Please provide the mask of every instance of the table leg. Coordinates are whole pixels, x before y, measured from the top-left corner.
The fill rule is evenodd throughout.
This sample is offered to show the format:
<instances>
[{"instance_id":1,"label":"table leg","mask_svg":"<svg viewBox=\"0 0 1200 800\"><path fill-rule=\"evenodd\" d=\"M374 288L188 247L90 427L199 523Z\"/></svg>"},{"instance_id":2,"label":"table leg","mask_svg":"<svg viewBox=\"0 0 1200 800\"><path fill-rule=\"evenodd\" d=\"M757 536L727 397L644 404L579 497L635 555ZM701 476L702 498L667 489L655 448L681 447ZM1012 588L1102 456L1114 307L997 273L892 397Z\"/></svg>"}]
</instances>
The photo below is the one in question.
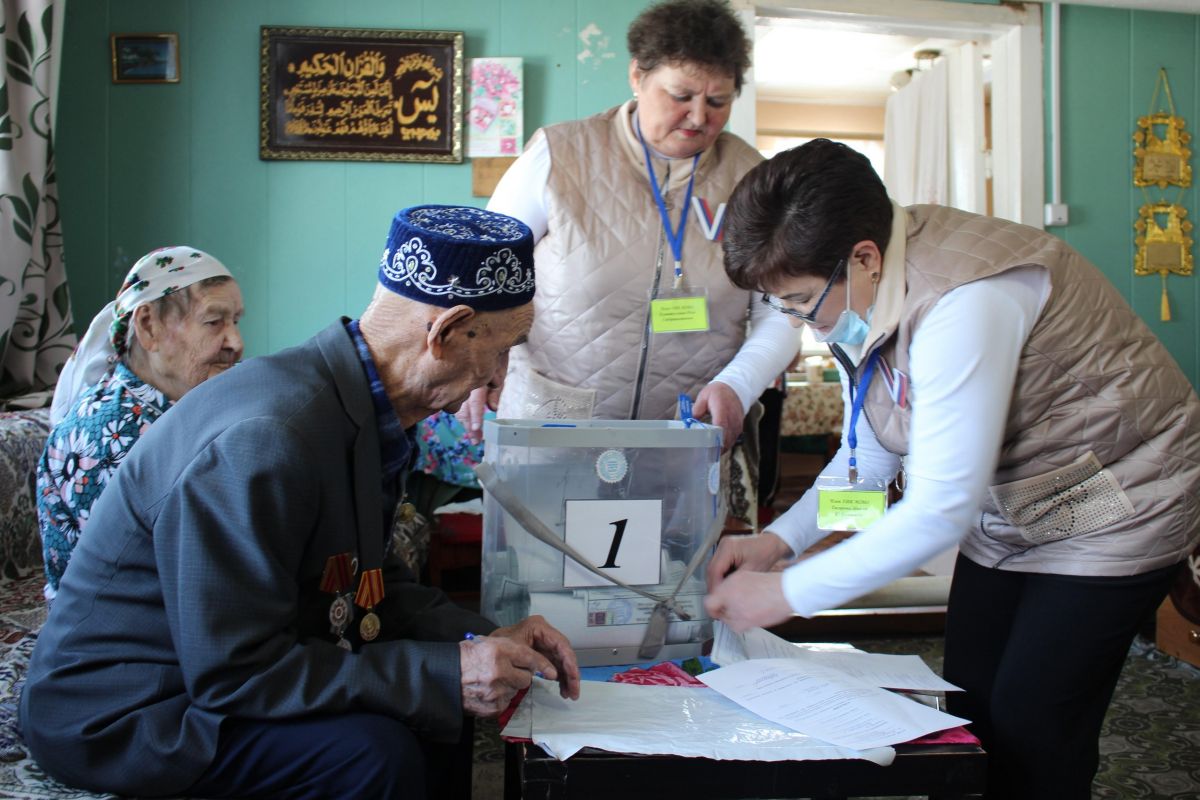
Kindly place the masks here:
<instances>
[{"instance_id":1,"label":"table leg","mask_svg":"<svg viewBox=\"0 0 1200 800\"><path fill-rule=\"evenodd\" d=\"M522 745L509 742L505 742L504 777L504 783L503 796L504 800L522 800L521 777L521 751Z\"/></svg>"}]
</instances>

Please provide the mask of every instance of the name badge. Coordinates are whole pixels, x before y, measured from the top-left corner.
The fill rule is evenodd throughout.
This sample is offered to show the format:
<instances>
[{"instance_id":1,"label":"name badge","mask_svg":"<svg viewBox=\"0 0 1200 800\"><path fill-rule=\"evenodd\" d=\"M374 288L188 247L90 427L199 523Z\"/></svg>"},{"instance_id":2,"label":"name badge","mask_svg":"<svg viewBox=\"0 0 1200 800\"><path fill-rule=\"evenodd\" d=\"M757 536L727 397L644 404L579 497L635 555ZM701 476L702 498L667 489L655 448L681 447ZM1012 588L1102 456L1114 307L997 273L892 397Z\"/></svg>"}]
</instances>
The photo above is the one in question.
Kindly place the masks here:
<instances>
[{"instance_id":1,"label":"name badge","mask_svg":"<svg viewBox=\"0 0 1200 800\"><path fill-rule=\"evenodd\" d=\"M853 483L843 478L820 476L817 481L818 498L817 529L829 531L857 531L865 529L882 518L887 509L888 499L886 482L878 479L860 478Z\"/></svg>"},{"instance_id":2,"label":"name badge","mask_svg":"<svg viewBox=\"0 0 1200 800\"><path fill-rule=\"evenodd\" d=\"M653 333L698 332L709 330L709 319L706 294L653 299L651 303L651 329Z\"/></svg>"}]
</instances>

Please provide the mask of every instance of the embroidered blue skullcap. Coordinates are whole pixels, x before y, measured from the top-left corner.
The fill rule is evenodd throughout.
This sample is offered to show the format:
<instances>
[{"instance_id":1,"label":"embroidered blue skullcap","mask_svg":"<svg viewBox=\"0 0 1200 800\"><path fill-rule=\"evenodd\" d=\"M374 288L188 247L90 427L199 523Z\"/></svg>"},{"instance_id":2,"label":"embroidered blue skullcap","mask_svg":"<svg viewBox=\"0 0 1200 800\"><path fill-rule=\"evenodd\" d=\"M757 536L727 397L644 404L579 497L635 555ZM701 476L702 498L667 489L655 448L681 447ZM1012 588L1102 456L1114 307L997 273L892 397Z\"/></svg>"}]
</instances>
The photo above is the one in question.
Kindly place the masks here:
<instances>
[{"instance_id":1,"label":"embroidered blue skullcap","mask_svg":"<svg viewBox=\"0 0 1200 800\"><path fill-rule=\"evenodd\" d=\"M466 305L480 311L501 310L527 304L534 296L533 238L529 227L513 217L472 207L425 205L402 209L394 217L379 269L379 282L397 294L428 304L444 307Z\"/></svg>"}]
</instances>

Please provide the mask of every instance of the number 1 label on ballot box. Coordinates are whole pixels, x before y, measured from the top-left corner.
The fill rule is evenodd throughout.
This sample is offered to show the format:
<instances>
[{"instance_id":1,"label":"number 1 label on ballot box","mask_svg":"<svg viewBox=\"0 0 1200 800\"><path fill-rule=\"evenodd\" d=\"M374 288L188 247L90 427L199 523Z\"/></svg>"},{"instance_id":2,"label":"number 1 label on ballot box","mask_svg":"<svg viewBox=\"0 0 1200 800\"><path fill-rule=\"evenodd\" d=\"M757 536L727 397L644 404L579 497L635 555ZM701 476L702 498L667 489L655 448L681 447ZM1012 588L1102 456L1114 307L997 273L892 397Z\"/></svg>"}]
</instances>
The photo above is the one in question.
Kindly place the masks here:
<instances>
[{"instance_id":1,"label":"number 1 label on ballot box","mask_svg":"<svg viewBox=\"0 0 1200 800\"><path fill-rule=\"evenodd\" d=\"M566 500L565 541L605 574L609 574L631 585L651 585L660 583L662 535L662 500ZM616 587L568 558L564 558L563 586L571 588L605 586Z\"/></svg>"},{"instance_id":2,"label":"number 1 label on ballot box","mask_svg":"<svg viewBox=\"0 0 1200 800\"><path fill-rule=\"evenodd\" d=\"M887 482L877 479L860 478L852 483L848 479L820 476L816 484L818 494L817 529L831 531L856 531L864 529L882 518L887 508Z\"/></svg>"}]
</instances>

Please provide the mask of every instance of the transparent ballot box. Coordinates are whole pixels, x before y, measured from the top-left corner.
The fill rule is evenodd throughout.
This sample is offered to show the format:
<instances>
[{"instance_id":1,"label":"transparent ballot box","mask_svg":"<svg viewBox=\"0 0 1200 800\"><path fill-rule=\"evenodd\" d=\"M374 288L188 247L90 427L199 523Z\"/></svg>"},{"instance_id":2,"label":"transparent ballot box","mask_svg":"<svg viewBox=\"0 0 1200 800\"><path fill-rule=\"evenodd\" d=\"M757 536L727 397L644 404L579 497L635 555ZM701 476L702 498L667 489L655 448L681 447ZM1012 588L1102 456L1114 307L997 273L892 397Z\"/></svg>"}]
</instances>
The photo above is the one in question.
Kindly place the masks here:
<instances>
[{"instance_id":1,"label":"transparent ballot box","mask_svg":"<svg viewBox=\"0 0 1200 800\"><path fill-rule=\"evenodd\" d=\"M583 666L626 664L651 659L685 658L699 654L702 643L711 636L711 621L704 613L705 569L725 515L720 502L719 429L674 421L528 420L495 419L484 422L485 456L477 471L485 488L481 612L503 626L539 613L569 638Z\"/></svg>"}]
</instances>

